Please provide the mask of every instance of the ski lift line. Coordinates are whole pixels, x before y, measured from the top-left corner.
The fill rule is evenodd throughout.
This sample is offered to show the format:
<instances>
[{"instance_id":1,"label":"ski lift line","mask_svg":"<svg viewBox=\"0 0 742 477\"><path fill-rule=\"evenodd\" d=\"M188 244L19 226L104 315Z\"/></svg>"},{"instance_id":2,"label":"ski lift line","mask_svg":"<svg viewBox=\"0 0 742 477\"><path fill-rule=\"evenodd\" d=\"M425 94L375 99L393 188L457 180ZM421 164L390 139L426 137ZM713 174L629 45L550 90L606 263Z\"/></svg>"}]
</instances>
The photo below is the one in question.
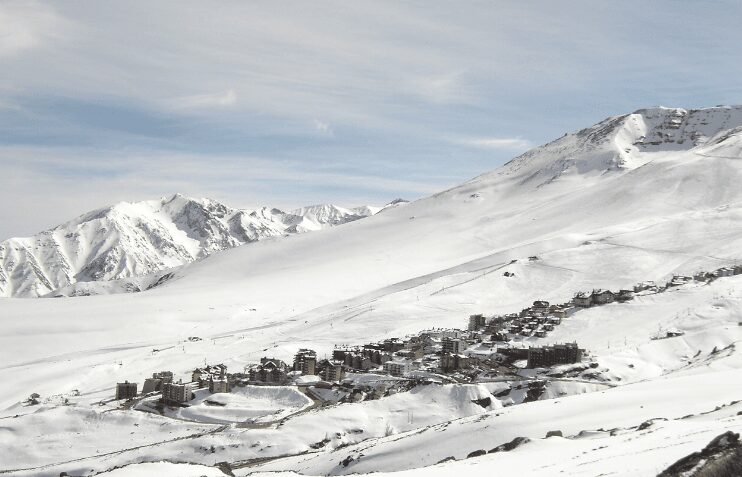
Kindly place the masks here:
<instances>
[{"instance_id":1,"label":"ski lift line","mask_svg":"<svg viewBox=\"0 0 742 477\"><path fill-rule=\"evenodd\" d=\"M507 264L494 268L489 272L486 271L480 275L474 277L452 285L444 286L439 290L433 292L428 295L431 296L442 293L448 289L460 286L485 277L489 273L496 271L503 268L509 264Z\"/></svg>"}]
</instances>

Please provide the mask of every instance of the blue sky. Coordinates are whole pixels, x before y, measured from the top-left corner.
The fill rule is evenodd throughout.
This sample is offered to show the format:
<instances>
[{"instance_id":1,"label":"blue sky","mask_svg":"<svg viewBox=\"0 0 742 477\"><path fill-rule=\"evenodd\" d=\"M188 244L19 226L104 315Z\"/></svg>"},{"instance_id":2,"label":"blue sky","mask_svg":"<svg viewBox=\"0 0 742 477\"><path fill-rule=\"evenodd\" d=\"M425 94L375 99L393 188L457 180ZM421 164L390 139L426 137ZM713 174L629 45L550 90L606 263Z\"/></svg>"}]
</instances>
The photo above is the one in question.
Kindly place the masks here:
<instances>
[{"instance_id":1,"label":"blue sky","mask_svg":"<svg viewBox=\"0 0 742 477\"><path fill-rule=\"evenodd\" d=\"M220 2L198 1L0 2L0 201L0 239L33 233L109 203L158 197L174 193L212 197L238 207L269 205L287 208L326 201L342 205L381 204L397 197L416 199L492 169L527 149L610 116L660 104L687 108L742 103L741 3L736 1L509 2L487 1L422 1Z\"/></svg>"}]
</instances>

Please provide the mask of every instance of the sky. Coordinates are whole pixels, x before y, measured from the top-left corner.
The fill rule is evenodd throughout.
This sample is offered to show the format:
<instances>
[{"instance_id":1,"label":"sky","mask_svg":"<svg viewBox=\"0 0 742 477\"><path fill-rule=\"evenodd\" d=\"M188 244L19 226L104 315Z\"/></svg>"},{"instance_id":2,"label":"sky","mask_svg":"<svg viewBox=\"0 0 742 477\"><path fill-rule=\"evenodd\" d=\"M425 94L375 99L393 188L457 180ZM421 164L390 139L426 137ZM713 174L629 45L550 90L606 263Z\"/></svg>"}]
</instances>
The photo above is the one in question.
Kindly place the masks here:
<instances>
[{"instance_id":1,"label":"sky","mask_svg":"<svg viewBox=\"0 0 742 477\"><path fill-rule=\"evenodd\" d=\"M0 1L0 204L0 239L33 234L106 204L155 198L172 194L214 198L234 207L272 206L287 209L317 203L381 205L398 197L415 200L495 168L528 149L611 116L658 105L688 108L742 103L742 1L436 1L125 1Z\"/></svg>"}]
</instances>

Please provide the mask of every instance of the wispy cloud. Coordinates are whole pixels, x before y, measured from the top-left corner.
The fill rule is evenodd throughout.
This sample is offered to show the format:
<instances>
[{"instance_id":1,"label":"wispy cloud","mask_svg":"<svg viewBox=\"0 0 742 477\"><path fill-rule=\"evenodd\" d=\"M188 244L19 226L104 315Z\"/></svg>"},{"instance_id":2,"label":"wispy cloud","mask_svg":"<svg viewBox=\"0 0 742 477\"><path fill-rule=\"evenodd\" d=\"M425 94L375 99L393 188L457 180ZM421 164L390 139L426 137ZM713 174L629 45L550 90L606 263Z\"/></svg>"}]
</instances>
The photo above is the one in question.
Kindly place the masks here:
<instances>
[{"instance_id":1,"label":"wispy cloud","mask_svg":"<svg viewBox=\"0 0 742 477\"><path fill-rule=\"evenodd\" d=\"M332 202L347 206L383 204L396 197L413 198L433 193L452 184L437 178L405 179L384 176L370 165L366 169L351 171L335 168L318 169L305 162L243 155L202 155L191 153L149 153L141 151L120 151L102 156L97 150L0 146L0 161L3 165L3 172L0 176L0 197L5 200L21 196L14 207L5 208L0 226L0 241L11 236L30 235L92 209L116 202L149 199L176 192L195 197L212 197L237 207L255 207L264 205L289 209L314 203Z\"/></svg>"},{"instance_id":2,"label":"wispy cloud","mask_svg":"<svg viewBox=\"0 0 742 477\"><path fill-rule=\"evenodd\" d=\"M16 2L11 1L0 4L0 58L18 55L28 50L42 46L63 36L63 31L67 29L68 23L51 8L46 5L31 1L27 2Z\"/></svg>"},{"instance_id":3,"label":"wispy cloud","mask_svg":"<svg viewBox=\"0 0 742 477\"><path fill-rule=\"evenodd\" d=\"M455 141L458 144L465 146L477 148L507 150L524 150L532 147L532 143L528 140L517 137L513 138L491 137L482 137L480 138L475 138L459 139Z\"/></svg>"},{"instance_id":4,"label":"wispy cloud","mask_svg":"<svg viewBox=\"0 0 742 477\"><path fill-rule=\"evenodd\" d=\"M315 129L321 133L328 135L333 135L333 131L329 124L320 120L314 118L313 122Z\"/></svg>"},{"instance_id":5,"label":"wispy cloud","mask_svg":"<svg viewBox=\"0 0 742 477\"><path fill-rule=\"evenodd\" d=\"M203 94L180 97L167 101L176 109L184 109L222 107L229 107L234 106L237 102L237 96L234 89L229 89L223 92L208 94Z\"/></svg>"}]
</instances>

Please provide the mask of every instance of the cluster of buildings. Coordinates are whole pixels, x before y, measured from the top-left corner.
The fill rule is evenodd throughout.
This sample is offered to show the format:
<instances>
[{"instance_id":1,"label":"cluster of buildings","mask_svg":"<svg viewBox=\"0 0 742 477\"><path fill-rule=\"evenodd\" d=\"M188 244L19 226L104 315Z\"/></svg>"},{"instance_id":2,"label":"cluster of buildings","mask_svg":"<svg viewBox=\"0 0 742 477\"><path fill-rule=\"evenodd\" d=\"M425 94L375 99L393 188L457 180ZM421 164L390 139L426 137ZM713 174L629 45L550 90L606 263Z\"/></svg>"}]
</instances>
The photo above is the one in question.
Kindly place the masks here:
<instances>
[{"instance_id":1,"label":"cluster of buildings","mask_svg":"<svg viewBox=\"0 0 742 477\"><path fill-rule=\"evenodd\" d=\"M525 308L518 313L514 313L486 318L482 315L472 315L469 320L469 331L473 332L481 330L492 335L492 341L506 341L515 337L536 337L543 338L558 325L567 314L567 310L573 306L569 303L565 304L551 304L547 301L539 300L533 302L532 306Z\"/></svg>"},{"instance_id":2,"label":"cluster of buildings","mask_svg":"<svg viewBox=\"0 0 742 477\"><path fill-rule=\"evenodd\" d=\"M133 399L137 397L147 397L161 393L160 402L169 405L181 405L193 399L195 390L208 387L209 391L216 393L230 392L233 376L227 374L226 365L218 364L195 369L192 373L190 382L183 383L182 381L174 382L172 371L162 371L153 373L152 378L145 378L140 395L137 391L138 384L129 382L117 383L115 395L115 399Z\"/></svg>"},{"instance_id":3,"label":"cluster of buildings","mask_svg":"<svg viewBox=\"0 0 742 477\"><path fill-rule=\"evenodd\" d=\"M494 357L499 353L508 358L528 360L529 366L540 367L579 361L582 351L572 344L541 348L512 348L509 341L516 336L546 336L566 315L565 308L570 304L552 305L546 301L539 300L518 313L489 317L479 314L469 316L468 330L450 329L431 329L403 339L391 338L358 346L336 346L330 358L319 359L313 349L299 349L290 365L275 357L262 357L258 363L245 367L244 373L228 373L224 364L209 365L192 370L190 382L174 382L172 371L161 371L144 380L141 396L161 393L160 402L169 405L181 405L191 400L196 390L206 388L213 393L229 393L235 384L286 385L297 381L300 376L316 376L319 383L329 384L342 382L347 373L372 373L397 377L414 377L416 372L450 375L473 379L480 373L490 373L500 365ZM137 383L124 382L116 385L116 399L131 399L138 396ZM491 352L471 353L466 350L482 345ZM494 346L497 341L504 342L502 346Z\"/></svg>"},{"instance_id":4,"label":"cluster of buildings","mask_svg":"<svg viewBox=\"0 0 742 477\"><path fill-rule=\"evenodd\" d=\"M472 339L473 334L462 330L444 329L424 331L417 335L404 338L391 338L378 342L365 344L360 346L336 346L333 350L330 358L318 359L316 351L309 349L301 349L295 354L292 367L275 358L263 358L260 363L245 368L250 383L261 384L286 384L303 375L316 376L324 383L336 383L342 381L348 373L371 373L396 377L407 377L415 371L446 372L467 368L469 364L469 358L463 355L464 350L477 340Z\"/></svg>"},{"instance_id":5,"label":"cluster of buildings","mask_svg":"<svg viewBox=\"0 0 742 477\"><path fill-rule=\"evenodd\" d=\"M579 292L575 294L572 300L572 305L579 308L587 308L596 305L602 305L612 303L615 301L624 302L632 299L635 293L648 289L642 287L647 286L652 282L645 282L636 286L632 290L622 289L617 292L605 289L595 289L591 292Z\"/></svg>"},{"instance_id":6,"label":"cluster of buildings","mask_svg":"<svg viewBox=\"0 0 742 477\"><path fill-rule=\"evenodd\" d=\"M719 278L733 276L742 274L742 265L733 265L735 266L722 267L711 272L698 272L691 277L678 275L673 277L667 285L667 287L674 286L673 283L677 283L681 281L684 283L689 281L706 282L710 282Z\"/></svg>"},{"instance_id":7,"label":"cluster of buildings","mask_svg":"<svg viewBox=\"0 0 742 477\"><path fill-rule=\"evenodd\" d=\"M162 391L164 385L167 384L172 383L173 379L173 373L169 371L161 371L153 374L151 378L146 378L143 385L142 390L142 394L146 395L147 394L155 392Z\"/></svg>"},{"instance_id":8,"label":"cluster of buildings","mask_svg":"<svg viewBox=\"0 0 742 477\"><path fill-rule=\"evenodd\" d=\"M710 272L701 271L696 273L692 276L682 275L674 275L663 285L659 285L653 281L645 281L634 285L632 290L622 289L617 292L603 289L597 289L590 292L579 292L575 294L571 302L574 307L584 308L611 303L615 301L622 302L631 300L635 294L643 292L649 292L658 293L674 287L681 286L687 283L694 282L703 282L707 283L719 278L732 276L742 274L742 265L733 265L735 266L722 267Z\"/></svg>"},{"instance_id":9,"label":"cluster of buildings","mask_svg":"<svg viewBox=\"0 0 742 477\"><path fill-rule=\"evenodd\" d=\"M230 382L227 375L227 367L223 364L218 364L216 365L208 365L202 368L196 368L192 373L191 382L197 383L199 388L206 387L208 386L210 392L215 393L225 393L230 392L231 388Z\"/></svg>"},{"instance_id":10,"label":"cluster of buildings","mask_svg":"<svg viewBox=\"0 0 742 477\"><path fill-rule=\"evenodd\" d=\"M247 367L245 372L249 383L280 385L289 383L298 376L317 376L321 379L328 382L336 382L342 380L345 374L345 368L342 361L334 359L318 359L315 351L310 349L301 349L295 354L292 367L280 359L265 357L261 358L260 363Z\"/></svg>"}]
</instances>

